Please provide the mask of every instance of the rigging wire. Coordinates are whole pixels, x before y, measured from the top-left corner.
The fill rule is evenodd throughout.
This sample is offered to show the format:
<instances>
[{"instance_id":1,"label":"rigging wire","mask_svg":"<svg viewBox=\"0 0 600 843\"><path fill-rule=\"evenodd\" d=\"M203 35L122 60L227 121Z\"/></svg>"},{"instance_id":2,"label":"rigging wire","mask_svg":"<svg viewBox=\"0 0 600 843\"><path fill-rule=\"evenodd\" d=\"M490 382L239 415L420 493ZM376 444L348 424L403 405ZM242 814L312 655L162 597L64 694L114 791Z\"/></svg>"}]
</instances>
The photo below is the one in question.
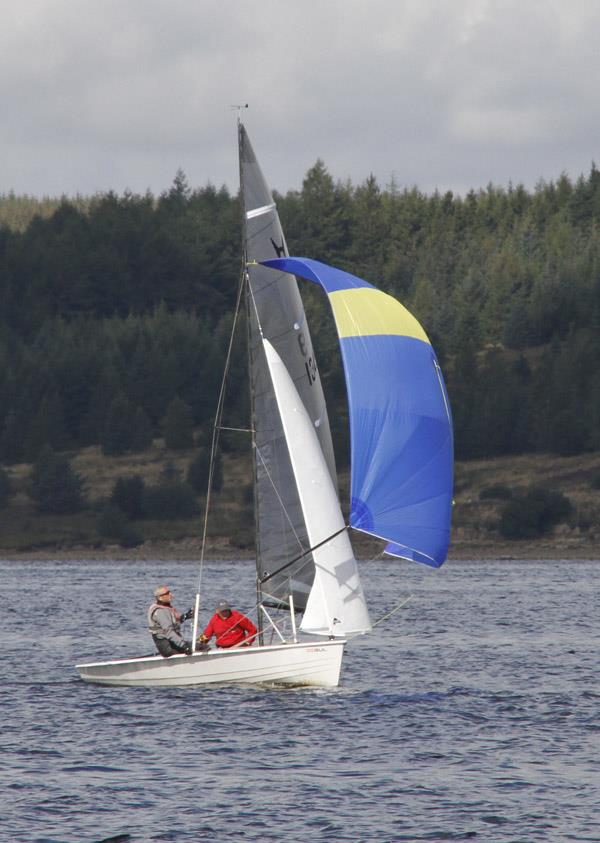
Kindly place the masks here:
<instances>
[{"instance_id":1,"label":"rigging wire","mask_svg":"<svg viewBox=\"0 0 600 843\"><path fill-rule=\"evenodd\" d=\"M199 571L194 612L193 635L192 644L194 648L197 634L200 594L206 543L208 517L216 456L223 412L225 397L226 383L230 365L236 328L245 281L245 273L242 271L238 289L233 321L222 380L220 388L213 428L205 510L201 546Z\"/></svg>"}]
</instances>

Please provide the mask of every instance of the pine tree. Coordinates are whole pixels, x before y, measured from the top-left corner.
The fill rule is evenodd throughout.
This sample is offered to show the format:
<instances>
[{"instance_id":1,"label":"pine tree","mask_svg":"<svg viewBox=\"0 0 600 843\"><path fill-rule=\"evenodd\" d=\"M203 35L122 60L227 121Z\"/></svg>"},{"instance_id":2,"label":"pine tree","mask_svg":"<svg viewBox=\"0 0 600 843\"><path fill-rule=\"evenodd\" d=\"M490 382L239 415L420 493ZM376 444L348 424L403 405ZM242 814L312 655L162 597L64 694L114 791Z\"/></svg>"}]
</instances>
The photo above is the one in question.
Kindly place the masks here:
<instances>
[{"instance_id":1,"label":"pine tree","mask_svg":"<svg viewBox=\"0 0 600 843\"><path fill-rule=\"evenodd\" d=\"M139 530L130 521L127 516L120 508L112 506L107 506L100 513L97 520L97 530L100 537L109 541L116 542L123 547L135 547L139 545L144 541L143 536Z\"/></svg>"},{"instance_id":2,"label":"pine tree","mask_svg":"<svg viewBox=\"0 0 600 843\"><path fill-rule=\"evenodd\" d=\"M166 447L170 449L179 450L190 449L193 445L193 421L192 412L190 406L179 397L175 397L168 406L167 412L163 421L163 431Z\"/></svg>"},{"instance_id":3,"label":"pine tree","mask_svg":"<svg viewBox=\"0 0 600 843\"><path fill-rule=\"evenodd\" d=\"M302 225L302 240L300 252L311 255L323 261L339 264L348 240L348 233L350 224L349 197L350 190L335 184L323 161L319 159L307 173L303 182L301 197Z\"/></svg>"},{"instance_id":4,"label":"pine tree","mask_svg":"<svg viewBox=\"0 0 600 843\"><path fill-rule=\"evenodd\" d=\"M68 446L69 438L65 425L62 401L57 393L53 393L43 398L25 436L24 451L25 458L29 461L36 459L44 446L48 445L57 450L62 450Z\"/></svg>"},{"instance_id":5,"label":"pine tree","mask_svg":"<svg viewBox=\"0 0 600 843\"><path fill-rule=\"evenodd\" d=\"M145 484L143 478L139 475L135 475L131 477L123 477L118 479L113 488L110 499L111 505L118 508L133 520L141 518L143 514L143 499L145 488Z\"/></svg>"},{"instance_id":6,"label":"pine tree","mask_svg":"<svg viewBox=\"0 0 600 843\"><path fill-rule=\"evenodd\" d=\"M210 449L202 447L194 459L189 465L187 473L187 481L198 494L206 495L208 487L210 464ZM223 478L222 462L221 451L216 451L213 468L212 485L212 490L218 492L222 490Z\"/></svg>"},{"instance_id":7,"label":"pine tree","mask_svg":"<svg viewBox=\"0 0 600 843\"><path fill-rule=\"evenodd\" d=\"M139 409L121 393L113 401L108 412L102 440L102 449L104 454L111 456L119 456L136 449L136 443L139 448L138 432L135 425L140 420ZM149 424L141 433L144 442L147 443Z\"/></svg>"},{"instance_id":8,"label":"pine tree","mask_svg":"<svg viewBox=\"0 0 600 843\"><path fill-rule=\"evenodd\" d=\"M165 519L189 518L197 515L198 508L193 489L189 483L181 481L180 472L171 464L166 465L159 483L145 488L143 502L144 514L145 518Z\"/></svg>"},{"instance_id":9,"label":"pine tree","mask_svg":"<svg viewBox=\"0 0 600 843\"><path fill-rule=\"evenodd\" d=\"M29 480L29 494L35 502L37 510L44 513L63 514L78 512L85 506L82 477L73 470L67 458L54 452L50 447L46 446L42 451L37 461L32 468Z\"/></svg>"},{"instance_id":10,"label":"pine tree","mask_svg":"<svg viewBox=\"0 0 600 843\"><path fill-rule=\"evenodd\" d=\"M131 439L130 450L136 453L147 451L153 445L153 431L151 423L147 415L142 407L136 407L134 417L134 426Z\"/></svg>"},{"instance_id":11,"label":"pine tree","mask_svg":"<svg viewBox=\"0 0 600 843\"><path fill-rule=\"evenodd\" d=\"M4 419L4 427L0 435L0 457L5 464L14 464L19 462L23 459L24 453L24 445L22 432L25 420L20 418L16 411L12 408L10 408Z\"/></svg>"},{"instance_id":12,"label":"pine tree","mask_svg":"<svg viewBox=\"0 0 600 843\"><path fill-rule=\"evenodd\" d=\"M0 465L0 510L6 507L13 491L10 476L6 470Z\"/></svg>"}]
</instances>

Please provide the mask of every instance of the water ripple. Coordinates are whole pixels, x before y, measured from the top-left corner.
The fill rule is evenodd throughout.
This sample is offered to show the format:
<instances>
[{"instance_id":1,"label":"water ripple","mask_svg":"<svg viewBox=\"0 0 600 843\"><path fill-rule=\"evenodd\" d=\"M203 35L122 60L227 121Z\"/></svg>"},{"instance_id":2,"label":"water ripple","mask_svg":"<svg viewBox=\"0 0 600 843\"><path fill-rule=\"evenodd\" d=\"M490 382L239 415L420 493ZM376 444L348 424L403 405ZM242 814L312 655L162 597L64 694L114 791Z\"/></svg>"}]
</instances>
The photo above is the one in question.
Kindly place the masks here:
<instances>
[{"instance_id":1,"label":"water ripple","mask_svg":"<svg viewBox=\"0 0 600 843\"><path fill-rule=\"evenodd\" d=\"M156 582L169 578L186 604L194 588L196 571L186 566L114 562L108 566L97 563L0 564L0 574L9 587L7 604L31 606L31 617L44 617L43 635L33 626L2 640L6 671L1 706L3 762L0 807L7 841L34 843L193 843L224 840L359 843L474 840L495 843L598 841L600 837L597 785L600 775L597 747L599 693L597 689L598 605L592 563L451 563L438 576L407 564L400 577L390 577L389 562L366 565L365 584L372 606L394 605L409 591L416 596L395 622L350 645L339 690L242 688L172 689L101 688L81 683L71 667L76 660L148 651L143 622L146 600ZM253 586L252 566L207 563L207 582L220 584L206 599L211 604L224 593L244 609ZM108 607L97 602L107 578L119 585L119 598Z\"/></svg>"}]
</instances>

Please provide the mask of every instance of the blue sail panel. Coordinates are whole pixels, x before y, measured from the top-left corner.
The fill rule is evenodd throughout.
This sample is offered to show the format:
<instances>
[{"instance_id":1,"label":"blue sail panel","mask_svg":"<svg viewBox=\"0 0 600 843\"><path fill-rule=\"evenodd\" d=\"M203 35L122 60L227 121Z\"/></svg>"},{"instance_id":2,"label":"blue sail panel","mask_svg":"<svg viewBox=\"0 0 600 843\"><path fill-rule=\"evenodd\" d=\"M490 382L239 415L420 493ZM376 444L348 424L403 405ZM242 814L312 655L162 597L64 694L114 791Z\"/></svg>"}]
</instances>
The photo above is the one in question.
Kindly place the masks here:
<instances>
[{"instance_id":1,"label":"blue sail panel","mask_svg":"<svg viewBox=\"0 0 600 843\"><path fill-rule=\"evenodd\" d=\"M351 526L388 541L386 552L438 568L445 560L449 544L453 477L453 438L449 404L439 364L426 334L416 319L395 299L355 276L313 260L289 258L267 261L265 265L301 276L320 284L328 293L338 330L347 386L351 437Z\"/></svg>"}]
</instances>

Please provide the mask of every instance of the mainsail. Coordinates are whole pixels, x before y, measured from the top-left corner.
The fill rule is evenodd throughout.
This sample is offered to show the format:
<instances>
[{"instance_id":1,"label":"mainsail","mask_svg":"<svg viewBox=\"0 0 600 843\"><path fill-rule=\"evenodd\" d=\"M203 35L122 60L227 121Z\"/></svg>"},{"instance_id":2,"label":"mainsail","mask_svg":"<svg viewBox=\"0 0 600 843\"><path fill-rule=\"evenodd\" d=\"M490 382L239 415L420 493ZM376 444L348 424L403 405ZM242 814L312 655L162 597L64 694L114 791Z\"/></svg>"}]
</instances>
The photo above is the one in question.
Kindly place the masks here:
<instances>
[{"instance_id":1,"label":"mainsail","mask_svg":"<svg viewBox=\"0 0 600 843\"><path fill-rule=\"evenodd\" d=\"M314 576L314 563L310 551L310 543L264 351L263 338L269 341L286 367L315 429L333 482L337 483L330 429L324 398L303 306L295 276L282 272L275 273L255 262L288 254L275 203L255 156L244 126L239 123L240 184L244 218L244 249L249 283L248 310L250 373L255 454L255 504L257 523L257 572L259 582L263 581L263 595L266 602L284 605L292 592L296 609L305 609ZM297 556L299 560L280 574L264 579Z\"/></svg>"},{"instance_id":2,"label":"mainsail","mask_svg":"<svg viewBox=\"0 0 600 843\"><path fill-rule=\"evenodd\" d=\"M347 385L351 435L351 499L350 526L385 540L389 554L439 567L446 558L450 537L453 473L453 440L450 408L440 367L427 335L416 319L395 299L358 277L314 260L290 257L264 261L265 266L293 273L320 284L328 294L338 331Z\"/></svg>"}]
</instances>

